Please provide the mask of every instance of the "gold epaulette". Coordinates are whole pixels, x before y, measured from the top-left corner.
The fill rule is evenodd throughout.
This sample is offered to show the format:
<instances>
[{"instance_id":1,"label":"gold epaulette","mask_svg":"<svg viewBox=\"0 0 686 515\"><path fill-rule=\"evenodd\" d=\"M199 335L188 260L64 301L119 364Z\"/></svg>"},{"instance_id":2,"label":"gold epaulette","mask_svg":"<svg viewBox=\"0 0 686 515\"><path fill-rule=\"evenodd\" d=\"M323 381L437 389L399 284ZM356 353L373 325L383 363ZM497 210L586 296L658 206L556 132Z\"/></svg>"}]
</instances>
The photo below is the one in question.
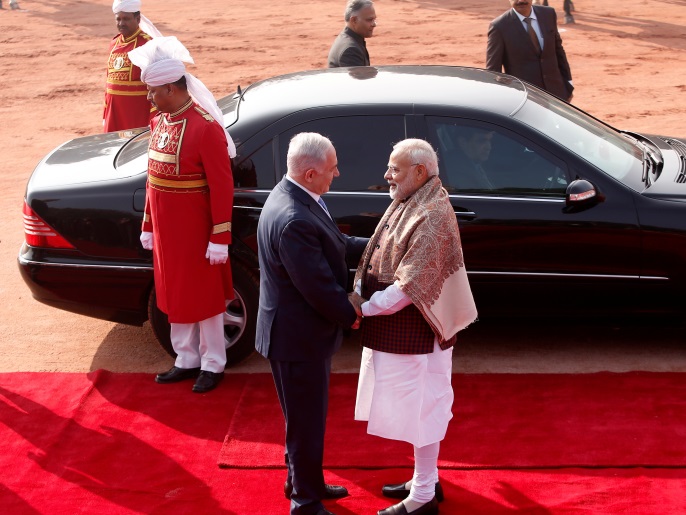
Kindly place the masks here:
<instances>
[{"instance_id":1,"label":"gold epaulette","mask_svg":"<svg viewBox=\"0 0 686 515\"><path fill-rule=\"evenodd\" d=\"M195 110L205 119L209 122L213 122L214 118L206 111L200 107L199 106L195 106Z\"/></svg>"}]
</instances>

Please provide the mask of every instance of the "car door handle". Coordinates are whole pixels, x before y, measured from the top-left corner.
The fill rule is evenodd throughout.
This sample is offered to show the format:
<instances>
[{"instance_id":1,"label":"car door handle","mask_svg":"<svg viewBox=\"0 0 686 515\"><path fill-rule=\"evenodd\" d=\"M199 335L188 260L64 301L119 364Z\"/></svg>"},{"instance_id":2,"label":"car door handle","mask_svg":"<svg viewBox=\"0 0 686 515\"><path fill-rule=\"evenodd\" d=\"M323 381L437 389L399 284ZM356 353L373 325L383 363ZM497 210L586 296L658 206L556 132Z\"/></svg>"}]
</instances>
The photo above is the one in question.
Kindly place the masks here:
<instances>
[{"instance_id":1,"label":"car door handle","mask_svg":"<svg viewBox=\"0 0 686 515\"><path fill-rule=\"evenodd\" d=\"M477 218L477 216L475 212L467 211L461 212L463 211L457 212L456 210L455 214L458 220L469 221L473 220Z\"/></svg>"}]
</instances>

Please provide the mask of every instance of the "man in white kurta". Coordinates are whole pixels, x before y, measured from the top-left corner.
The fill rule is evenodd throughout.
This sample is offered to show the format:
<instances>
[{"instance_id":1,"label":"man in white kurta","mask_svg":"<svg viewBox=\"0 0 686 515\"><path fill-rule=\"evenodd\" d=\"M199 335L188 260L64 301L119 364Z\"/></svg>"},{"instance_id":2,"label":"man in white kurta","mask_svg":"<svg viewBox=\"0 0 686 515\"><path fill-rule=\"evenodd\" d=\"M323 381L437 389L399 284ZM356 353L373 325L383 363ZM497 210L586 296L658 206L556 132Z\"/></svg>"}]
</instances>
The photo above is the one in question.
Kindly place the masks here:
<instances>
[{"instance_id":1,"label":"man in white kurta","mask_svg":"<svg viewBox=\"0 0 686 515\"><path fill-rule=\"evenodd\" d=\"M443 492L439 482L437 465L440 441L444 439L452 414L453 392L451 384L452 350L458 332L476 319L477 314L466 274L456 219L448 196L439 179L436 153L426 141L409 138L395 145L385 177L389 184L392 202L370 240L355 277L356 293L351 295L351 300L361 318L361 342L364 347L358 388L355 419L368 421L368 434L409 442L414 446L415 470L411 482L383 486L383 495L404 500L377 513L380 515L426 515L438 513L438 502L443 501Z\"/></svg>"}]
</instances>

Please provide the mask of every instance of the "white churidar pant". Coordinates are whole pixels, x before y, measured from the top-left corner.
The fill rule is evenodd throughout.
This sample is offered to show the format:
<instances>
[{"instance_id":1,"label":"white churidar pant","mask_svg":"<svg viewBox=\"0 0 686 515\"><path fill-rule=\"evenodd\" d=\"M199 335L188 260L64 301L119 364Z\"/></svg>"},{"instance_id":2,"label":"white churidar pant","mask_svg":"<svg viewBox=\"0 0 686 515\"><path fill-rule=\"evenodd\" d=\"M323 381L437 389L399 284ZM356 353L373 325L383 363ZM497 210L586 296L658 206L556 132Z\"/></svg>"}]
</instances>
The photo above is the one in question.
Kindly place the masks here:
<instances>
[{"instance_id":1,"label":"white churidar pant","mask_svg":"<svg viewBox=\"0 0 686 515\"><path fill-rule=\"evenodd\" d=\"M410 490L409 499L423 504L430 502L435 495L436 484L439 480L437 464L440 447L440 441L423 447L414 447L415 467Z\"/></svg>"}]
</instances>

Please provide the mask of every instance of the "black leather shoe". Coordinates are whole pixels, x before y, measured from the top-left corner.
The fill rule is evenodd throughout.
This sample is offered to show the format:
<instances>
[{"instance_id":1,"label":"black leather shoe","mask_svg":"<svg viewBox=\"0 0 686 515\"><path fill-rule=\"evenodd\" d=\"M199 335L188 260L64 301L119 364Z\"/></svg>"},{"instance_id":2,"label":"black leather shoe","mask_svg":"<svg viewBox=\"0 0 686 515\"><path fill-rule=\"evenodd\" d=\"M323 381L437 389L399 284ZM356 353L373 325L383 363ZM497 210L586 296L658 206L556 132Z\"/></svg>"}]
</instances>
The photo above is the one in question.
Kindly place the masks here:
<instances>
[{"instance_id":1,"label":"black leather shoe","mask_svg":"<svg viewBox=\"0 0 686 515\"><path fill-rule=\"evenodd\" d=\"M406 483L401 483L399 484L388 484L383 486L382 490L382 494L387 497L392 498L404 499L408 497L410 493L410 490L406 488ZM444 502L444 493L440 482L437 482L435 486L435 496L438 502Z\"/></svg>"},{"instance_id":2,"label":"black leather shoe","mask_svg":"<svg viewBox=\"0 0 686 515\"><path fill-rule=\"evenodd\" d=\"M383 510L378 511L376 515L437 515L439 512L438 502L435 496L432 500L413 511L408 513L405 506L402 502Z\"/></svg>"},{"instance_id":3,"label":"black leather shoe","mask_svg":"<svg viewBox=\"0 0 686 515\"><path fill-rule=\"evenodd\" d=\"M346 488L342 486L325 484L325 490L324 499L336 499L345 497L349 494ZM289 499L291 498L293 488L291 483L287 480L284 484L284 493L286 498Z\"/></svg>"},{"instance_id":4,"label":"black leather shoe","mask_svg":"<svg viewBox=\"0 0 686 515\"><path fill-rule=\"evenodd\" d=\"M221 381L224 377L224 372L216 373L202 370L200 373L192 389L193 392L198 393L203 393L208 392L214 389Z\"/></svg>"},{"instance_id":5,"label":"black leather shoe","mask_svg":"<svg viewBox=\"0 0 686 515\"><path fill-rule=\"evenodd\" d=\"M155 381L160 384L167 384L179 382L184 380L197 378L200 372L200 367L187 369L174 366L167 372L159 374L155 377Z\"/></svg>"}]
</instances>

